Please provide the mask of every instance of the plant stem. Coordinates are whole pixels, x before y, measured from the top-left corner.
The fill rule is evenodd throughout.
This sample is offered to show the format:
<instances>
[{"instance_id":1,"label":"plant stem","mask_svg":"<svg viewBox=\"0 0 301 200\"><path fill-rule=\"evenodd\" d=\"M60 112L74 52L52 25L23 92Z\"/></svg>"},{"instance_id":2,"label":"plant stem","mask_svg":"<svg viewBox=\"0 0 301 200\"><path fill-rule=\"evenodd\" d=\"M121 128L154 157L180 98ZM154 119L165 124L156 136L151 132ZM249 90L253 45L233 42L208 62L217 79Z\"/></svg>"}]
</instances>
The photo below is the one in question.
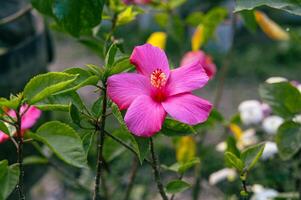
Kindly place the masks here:
<instances>
[{"instance_id":1,"label":"plant stem","mask_svg":"<svg viewBox=\"0 0 301 200\"><path fill-rule=\"evenodd\" d=\"M160 173L157 160L154 149L154 146L152 138L150 138L150 148L153 164L152 166L155 179L156 183L157 183L157 187L163 200L168 200L168 198L164 190L163 184L162 184L161 180Z\"/></svg>"},{"instance_id":2,"label":"plant stem","mask_svg":"<svg viewBox=\"0 0 301 200\"><path fill-rule=\"evenodd\" d=\"M105 126L106 116L107 100L106 85L106 81L103 82L104 87L103 92L103 101L101 118L101 122L100 127L97 123L96 125L96 129L98 132L97 148L98 148L97 164L96 169L97 167L97 172L95 180L95 185L94 189L93 200L99 200L100 198L99 193L99 189L100 181L102 174L102 169L104 164L103 155L103 147L105 136ZM107 198L109 197L105 196L105 199L109 199ZM107 194L105 191L104 195L108 195ZM104 185L104 181L102 181L103 183Z\"/></svg>"},{"instance_id":3,"label":"plant stem","mask_svg":"<svg viewBox=\"0 0 301 200\"><path fill-rule=\"evenodd\" d=\"M182 179L184 175L183 172L178 178L178 180L182 180ZM170 199L170 200L174 200L176 194L173 194Z\"/></svg>"},{"instance_id":4,"label":"plant stem","mask_svg":"<svg viewBox=\"0 0 301 200\"><path fill-rule=\"evenodd\" d=\"M132 165L132 169L131 173L129 177L129 181L126 192L124 199L124 200L128 200L130 196L132 189L133 188L135 179L137 174L138 168L138 161L136 157L134 157L133 160Z\"/></svg>"},{"instance_id":5,"label":"plant stem","mask_svg":"<svg viewBox=\"0 0 301 200\"><path fill-rule=\"evenodd\" d=\"M23 142L24 144L22 133L21 126L22 128L22 118L20 114L20 111L21 105L19 105L16 111L16 118L17 118L15 126L17 134L17 162L19 166L20 175L19 176L19 181L17 185L17 188L20 200L25 200L25 197L23 183L24 174L23 163Z\"/></svg>"},{"instance_id":6,"label":"plant stem","mask_svg":"<svg viewBox=\"0 0 301 200\"><path fill-rule=\"evenodd\" d=\"M200 165L198 164L195 169L195 173L196 177L194 185L192 192L192 199L194 200L198 200L199 195L200 191L201 176L200 169Z\"/></svg>"}]
</instances>

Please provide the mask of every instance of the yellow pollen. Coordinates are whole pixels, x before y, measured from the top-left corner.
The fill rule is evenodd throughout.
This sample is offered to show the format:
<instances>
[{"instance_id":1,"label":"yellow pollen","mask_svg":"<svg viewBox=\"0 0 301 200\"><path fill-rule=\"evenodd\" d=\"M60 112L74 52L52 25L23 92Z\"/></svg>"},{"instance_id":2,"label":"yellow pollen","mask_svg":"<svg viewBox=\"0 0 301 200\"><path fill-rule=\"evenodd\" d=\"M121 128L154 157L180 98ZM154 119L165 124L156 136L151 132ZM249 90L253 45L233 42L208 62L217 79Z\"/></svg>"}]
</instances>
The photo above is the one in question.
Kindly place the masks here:
<instances>
[{"instance_id":1,"label":"yellow pollen","mask_svg":"<svg viewBox=\"0 0 301 200\"><path fill-rule=\"evenodd\" d=\"M151 83L154 87L159 88L165 85L166 83L166 79L167 81L165 73L160 69L156 69L156 70L152 72L151 77Z\"/></svg>"}]
</instances>

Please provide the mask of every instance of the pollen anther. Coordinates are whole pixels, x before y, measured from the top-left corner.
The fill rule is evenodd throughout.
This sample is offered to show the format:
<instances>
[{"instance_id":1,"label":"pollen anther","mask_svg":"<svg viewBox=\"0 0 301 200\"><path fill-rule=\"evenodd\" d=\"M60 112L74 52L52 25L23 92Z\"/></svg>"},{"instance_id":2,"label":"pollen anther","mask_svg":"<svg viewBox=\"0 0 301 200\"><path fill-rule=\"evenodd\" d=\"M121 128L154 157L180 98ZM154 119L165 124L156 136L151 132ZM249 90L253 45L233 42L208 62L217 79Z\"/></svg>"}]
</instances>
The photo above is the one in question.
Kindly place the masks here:
<instances>
[{"instance_id":1,"label":"pollen anther","mask_svg":"<svg viewBox=\"0 0 301 200\"><path fill-rule=\"evenodd\" d=\"M152 85L157 88L159 88L163 87L166 83L167 80L166 75L161 69L156 69L156 70L152 72L150 80Z\"/></svg>"}]
</instances>

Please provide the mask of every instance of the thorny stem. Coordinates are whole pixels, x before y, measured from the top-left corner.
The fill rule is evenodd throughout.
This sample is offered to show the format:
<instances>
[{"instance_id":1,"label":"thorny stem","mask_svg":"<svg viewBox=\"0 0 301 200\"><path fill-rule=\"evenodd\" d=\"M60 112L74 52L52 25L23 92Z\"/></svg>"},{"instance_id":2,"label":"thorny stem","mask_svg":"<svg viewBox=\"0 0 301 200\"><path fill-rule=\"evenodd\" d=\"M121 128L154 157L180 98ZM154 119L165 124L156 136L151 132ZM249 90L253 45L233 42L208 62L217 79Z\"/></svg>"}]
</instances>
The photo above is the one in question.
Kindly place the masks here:
<instances>
[{"instance_id":1,"label":"thorny stem","mask_svg":"<svg viewBox=\"0 0 301 200\"><path fill-rule=\"evenodd\" d=\"M129 181L126 192L124 199L125 200L129 200L130 196L134 183L137 173L138 169L138 161L136 157L134 157L133 160L132 165L132 169L131 173L129 177Z\"/></svg>"},{"instance_id":2,"label":"thorny stem","mask_svg":"<svg viewBox=\"0 0 301 200\"><path fill-rule=\"evenodd\" d=\"M107 100L106 85L106 81L103 82L104 87L103 94L103 101L101 118L101 122L100 127L97 123L96 125L96 129L98 133L97 148L98 148L97 165L96 167L97 169L95 180L95 185L94 189L93 200L98 200L100 199L99 192L99 187L101 178L102 174L102 169L104 165L103 155L103 147L105 136L105 126L106 116ZM101 181L104 183L102 184L105 188L104 181ZM104 195L107 195L107 194L104 190ZM108 197L106 196L103 198L108 199ZM103 180L105 178L103 177L102 177ZM103 189L106 190L106 188Z\"/></svg>"},{"instance_id":3,"label":"thorny stem","mask_svg":"<svg viewBox=\"0 0 301 200\"><path fill-rule=\"evenodd\" d=\"M154 149L154 146L152 138L150 138L150 148L153 164L153 166L152 164L155 180L157 184L157 187L163 200L168 200L168 198L164 190L163 184L162 184L161 180L160 173L158 165L157 160Z\"/></svg>"},{"instance_id":4,"label":"thorny stem","mask_svg":"<svg viewBox=\"0 0 301 200\"><path fill-rule=\"evenodd\" d=\"M16 111L16 122L15 126L17 135L17 162L19 166L19 170L20 172L19 177L19 181L17 185L17 188L20 200L25 200L24 188L23 183L24 174L23 163L23 143L24 143L21 129L22 125L21 119L22 119L20 112L21 105L19 105Z\"/></svg>"}]
</instances>

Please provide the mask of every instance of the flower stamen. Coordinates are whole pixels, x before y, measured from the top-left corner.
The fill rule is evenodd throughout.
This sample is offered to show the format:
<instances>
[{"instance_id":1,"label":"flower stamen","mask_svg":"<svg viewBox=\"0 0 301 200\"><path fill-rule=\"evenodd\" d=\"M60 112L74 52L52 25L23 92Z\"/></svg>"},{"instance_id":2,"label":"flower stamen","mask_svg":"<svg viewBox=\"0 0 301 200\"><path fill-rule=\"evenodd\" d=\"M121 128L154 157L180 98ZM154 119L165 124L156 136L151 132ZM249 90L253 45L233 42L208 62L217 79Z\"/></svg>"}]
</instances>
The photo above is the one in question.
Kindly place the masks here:
<instances>
[{"instance_id":1,"label":"flower stamen","mask_svg":"<svg viewBox=\"0 0 301 200\"><path fill-rule=\"evenodd\" d=\"M151 76L150 80L151 78L151 83L154 87L159 88L163 87L164 86L165 86L167 80L166 75L161 69L156 69L156 70L152 72Z\"/></svg>"}]
</instances>

